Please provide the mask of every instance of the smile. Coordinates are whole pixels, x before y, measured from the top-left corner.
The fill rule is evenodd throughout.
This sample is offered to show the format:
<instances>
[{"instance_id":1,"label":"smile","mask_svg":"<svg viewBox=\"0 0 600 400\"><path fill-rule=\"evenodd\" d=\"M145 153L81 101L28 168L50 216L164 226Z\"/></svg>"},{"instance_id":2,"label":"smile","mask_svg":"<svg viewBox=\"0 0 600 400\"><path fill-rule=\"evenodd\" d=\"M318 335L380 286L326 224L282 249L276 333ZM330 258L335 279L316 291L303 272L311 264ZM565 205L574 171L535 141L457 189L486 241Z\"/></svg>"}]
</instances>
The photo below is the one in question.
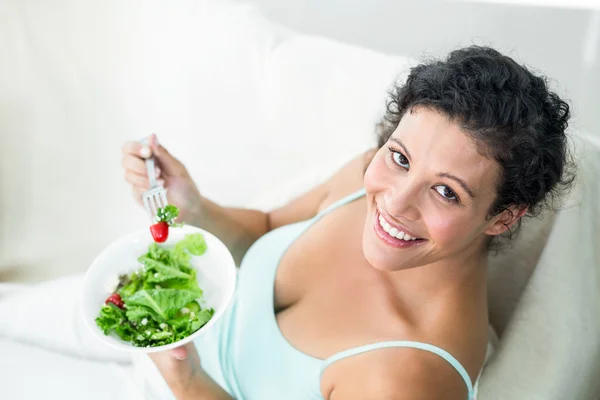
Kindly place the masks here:
<instances>
[{"instance_id":1,"label":"smile","mask_svg":"<svg viewBox=\"0 0 600 400\"><path fill-rule=\"evenodd\" d=\"M374 229L377 235L381 239L388 244L397 247L403 248L416 246L424 243L427 239L418 238L407 233L395 226L388 221L377 211L376 214L376 220L374 224Z\"/></svg>"}]
</instances>

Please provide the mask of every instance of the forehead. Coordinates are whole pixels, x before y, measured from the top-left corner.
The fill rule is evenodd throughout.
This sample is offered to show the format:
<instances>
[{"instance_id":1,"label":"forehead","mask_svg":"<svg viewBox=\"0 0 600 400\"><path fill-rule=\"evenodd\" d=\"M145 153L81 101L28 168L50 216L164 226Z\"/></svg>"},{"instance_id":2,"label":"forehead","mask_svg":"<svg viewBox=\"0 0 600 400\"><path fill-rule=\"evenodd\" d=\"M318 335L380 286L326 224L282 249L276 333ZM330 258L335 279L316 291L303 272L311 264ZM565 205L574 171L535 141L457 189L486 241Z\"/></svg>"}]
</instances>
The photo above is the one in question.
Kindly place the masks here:
<instances>
[{"instance_id":1,"label":"forehead","mask_svg":"<svg viewBox=\"0 0 600 400\"><path fill-rule=\"evenodd\" d=\"M419 170L434 173L448 173L457 176L466 181L468 185L481 195L493 194L499 171L499 166L497 162L479 154L477 146L469 134L464 132L458 124L438 112L421 107L405 114L392 136L403 143L412 156L411 166Z\"/></svg>"}]
</instances>

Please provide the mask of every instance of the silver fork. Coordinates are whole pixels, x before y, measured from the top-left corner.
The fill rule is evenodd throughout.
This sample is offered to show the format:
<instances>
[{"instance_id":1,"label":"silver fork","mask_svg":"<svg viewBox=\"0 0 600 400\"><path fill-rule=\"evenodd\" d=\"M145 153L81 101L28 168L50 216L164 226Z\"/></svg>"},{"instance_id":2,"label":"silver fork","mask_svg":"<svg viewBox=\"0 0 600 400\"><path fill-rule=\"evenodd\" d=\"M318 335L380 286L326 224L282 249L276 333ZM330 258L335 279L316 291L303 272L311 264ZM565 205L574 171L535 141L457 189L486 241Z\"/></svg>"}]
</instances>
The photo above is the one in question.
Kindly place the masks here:
<instances>
[{"instance_id":1,"label":"silver fork","mask_svg":"<svg viewBox=\"0 0 600 400\"><path fill-rule=\"evenodd\" d=\"M159 208L164 208L168 203L166 190L163 186L158 184L157 182L155 170L155 161L153 155L145 160L146 167L150 185L149 190L145 191L142 196L143 202L151 220L155 222L155 217ZM146 145L149 145L148 139L144 138L140 142Z\"/></svg>"}]
</instances>

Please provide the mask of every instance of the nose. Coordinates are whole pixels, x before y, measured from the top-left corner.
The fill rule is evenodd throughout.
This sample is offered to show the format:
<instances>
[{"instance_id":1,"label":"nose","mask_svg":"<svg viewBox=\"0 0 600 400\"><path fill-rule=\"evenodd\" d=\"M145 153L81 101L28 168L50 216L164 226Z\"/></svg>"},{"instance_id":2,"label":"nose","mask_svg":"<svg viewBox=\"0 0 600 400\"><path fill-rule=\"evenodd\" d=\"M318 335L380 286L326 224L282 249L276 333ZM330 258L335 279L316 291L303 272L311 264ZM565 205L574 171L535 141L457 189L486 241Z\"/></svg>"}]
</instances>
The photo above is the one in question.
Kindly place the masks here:
<instances>
[{"instance_id":1,"label":"nose","mask_svg":"<svg viewBox=\"0 0 600 400\"><path fill-rule=\"evenodd\" d=\"M419 219L421 215L419 204L422 196L422 190L418 184L412 180L408 179L402 182L402 185L395 185L388 190L384 196L386 211L393 217L397 217L399 221L405 219L413 221Z\"/></svg>"}]
</instances>

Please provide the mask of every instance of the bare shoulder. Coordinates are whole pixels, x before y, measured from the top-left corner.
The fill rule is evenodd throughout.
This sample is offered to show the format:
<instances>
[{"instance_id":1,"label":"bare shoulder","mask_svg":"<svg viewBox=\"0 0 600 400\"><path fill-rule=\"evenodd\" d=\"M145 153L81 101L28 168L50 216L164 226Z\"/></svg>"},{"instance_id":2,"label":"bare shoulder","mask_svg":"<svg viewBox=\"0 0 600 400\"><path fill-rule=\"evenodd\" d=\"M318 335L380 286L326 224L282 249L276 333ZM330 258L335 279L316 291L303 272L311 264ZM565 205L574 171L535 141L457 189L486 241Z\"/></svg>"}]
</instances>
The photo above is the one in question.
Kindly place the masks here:
<instances>
[{"instance_id":1,"label":"bare shoulder","mask_svg":"<svg viewBox=\"0 0 600 400\"><path fill-rule=\"evenodd\" d=\"M408 347L393 347L373 350L343 359L329 366L324 372L321 383L321 389L325 399L332 400L372 399L377 400L391 399L396 400L436 399L443 400L465 400L468 396L468 386L463 378L451 363L441 356L431 351ZM434 319L438 322L429 327L423 326L411 336L420 342L435 345L456 359L468 374L473 385L484 363L488 340L488 330L487 319L476 316L484 311L469 310L469 307L460 307L461 313L449 312Z\"/></svg>"},{"instance_id":2,"label":"bare shoulder","mask_svg":"<svg viewBox=\"0 0 600 400\"><path fill-rule=\"evenodd\" d=\"M365 171L373 158L378 149L372 148L363 153L359 154L343 166L326 182L327 188L327 195L320 205L319 210L321 210L340 199L358 190L363 187L363 180Z\"/></svg>"},{"instance_id":3,"label":"bare shoulder","mask_svg":"<svg viewBox=\"0 0 600 400\"><path fill-rule=\"evenodd\" d=\"M361 399L384 400L418 400L422 399L457 400L465 400L468 396L468 390L464 381L454 368L445 360L438 355L422 350L411 348L390 348L376 350L358 355L342 360L328 368L323 375L322 390L325 400L357 400Z\"/></svg>"}]
</instances>

